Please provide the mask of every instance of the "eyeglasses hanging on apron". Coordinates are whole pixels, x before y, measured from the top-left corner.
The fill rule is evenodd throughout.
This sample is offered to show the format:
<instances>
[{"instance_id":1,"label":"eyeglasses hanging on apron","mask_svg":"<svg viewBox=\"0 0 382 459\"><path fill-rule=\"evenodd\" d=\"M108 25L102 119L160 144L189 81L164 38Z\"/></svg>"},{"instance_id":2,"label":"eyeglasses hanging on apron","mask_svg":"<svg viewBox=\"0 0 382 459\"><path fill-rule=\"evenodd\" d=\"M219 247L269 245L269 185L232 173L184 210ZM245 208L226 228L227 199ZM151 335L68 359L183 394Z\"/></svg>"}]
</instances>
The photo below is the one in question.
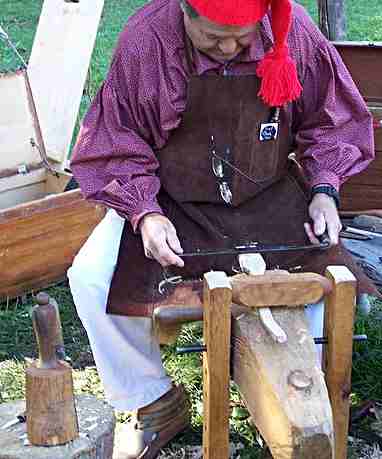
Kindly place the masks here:
<instances>
[{"instance_id":1,"label":"eyeglasses hanging on apron","mask_svg":"<svg viewBox=\"0 0 382 459\"><path fill-rule=\"evenodd\" d=\"M236 172L250 181L255 184L260 183L232 164L232 153L230 147L224 147L222 153L219 152L216 144L214 135L210 135L210 139L209 146L211 158L212 170L217 180L220 195L224 202L229 205L232 205L233 197L232 191L230 185L230 181L233 172ZM265 142L277 139L279 128L280 108L278 107L274 109L274 110L268 122L262 123L260 124L259 138L261 142Z\"/></svg>"}]
</instances>

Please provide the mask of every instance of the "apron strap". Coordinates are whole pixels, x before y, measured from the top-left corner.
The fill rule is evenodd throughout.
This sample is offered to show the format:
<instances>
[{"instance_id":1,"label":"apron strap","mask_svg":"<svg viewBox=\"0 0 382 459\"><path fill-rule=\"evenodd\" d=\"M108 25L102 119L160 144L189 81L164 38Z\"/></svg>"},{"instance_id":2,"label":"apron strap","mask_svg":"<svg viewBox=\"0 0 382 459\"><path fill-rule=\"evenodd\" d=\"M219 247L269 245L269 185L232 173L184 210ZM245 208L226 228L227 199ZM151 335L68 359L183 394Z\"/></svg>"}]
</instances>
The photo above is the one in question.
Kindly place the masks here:
<instances>
[{"instance_id":1,"label":"apron strap","mask_svg":"<svg viewBox=\"0 0 382 459\"><path fill-rule=\"evenodd\" d=\"M190 76L196 75L196 71L194 63L193 54L193 46L191 41L186 32L184 31L185 52L186 63L187 65L187 70Z\"/></svg>"}]
</instances>

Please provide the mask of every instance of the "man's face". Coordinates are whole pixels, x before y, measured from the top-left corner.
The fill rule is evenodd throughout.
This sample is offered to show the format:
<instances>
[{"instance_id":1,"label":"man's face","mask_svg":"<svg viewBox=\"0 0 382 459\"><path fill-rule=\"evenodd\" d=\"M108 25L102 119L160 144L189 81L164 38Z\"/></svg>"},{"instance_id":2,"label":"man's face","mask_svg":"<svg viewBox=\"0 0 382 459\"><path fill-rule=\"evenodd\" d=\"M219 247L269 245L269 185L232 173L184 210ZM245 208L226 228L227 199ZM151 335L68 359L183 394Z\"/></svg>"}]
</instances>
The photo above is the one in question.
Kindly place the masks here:
<instances>
[{"instance_id":1,"label":"man's face","mask_svg":"<svg viewBox=\"0 0 382 459\"><path fill-rule=\"evenodd\" d=\"M207 18L201 17L191 19L185 12L184 14L184 22L186 32L194 46L199 50L210 57L218 61L224 61L232 59L240 53L245 48L249 46L258 30L258 23L244 27L224 25L217 24L210 21Z\"/></svg>"}]
</instances>

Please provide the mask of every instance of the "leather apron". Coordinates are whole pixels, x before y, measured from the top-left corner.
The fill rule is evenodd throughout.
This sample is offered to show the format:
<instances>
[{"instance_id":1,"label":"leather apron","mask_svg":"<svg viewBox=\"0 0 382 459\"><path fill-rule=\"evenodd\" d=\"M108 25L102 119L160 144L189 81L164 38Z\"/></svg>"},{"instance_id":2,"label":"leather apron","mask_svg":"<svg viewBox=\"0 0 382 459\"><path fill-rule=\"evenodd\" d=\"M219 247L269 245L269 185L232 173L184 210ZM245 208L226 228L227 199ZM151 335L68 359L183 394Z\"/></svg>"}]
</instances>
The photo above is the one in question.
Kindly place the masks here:
<instances>
[{"instance_id":1,"label":"leather apron","mask_svg":"<svg viewBox=\"0 0 382 459\"><path fill-rule=\"evenodd\" d=\"M308 193L296 164L287 158L292 150L291 119L288 107L282 108L277 118L278 130L277 136L270 140L260 140L260 130L275 116L275 110L266 105L257 96L261 82L256 75L219 75L213 74L195 75L191 56L186 52L190 74L186 106L180 126L172 132L165 147L155 152L159 160L161 188L157 198L165 214L175 226L181 245L185 252L200 250L229 248L239 244L254 242L269 244L308 244L303 225L308 219ZM221 270L232 276L237 265L236 256L199 257L187 258L183 269L172 267L164 269L155 261L145 257L140 233L135 235L130 223L126 221L122 235L117 264L109 292L107 313L136 316L151 316L155 306L168 303L168 294L159 291L158 287L163 278L179 275L186 279L200 278L209 270ZM275 268L323 273L327 265L344 264L365 284L364 290L374 294L374 288L343 247L340 245L325 251L296 252L272 254L265 257L269 269Z\"/></svg>"}]
</instances>

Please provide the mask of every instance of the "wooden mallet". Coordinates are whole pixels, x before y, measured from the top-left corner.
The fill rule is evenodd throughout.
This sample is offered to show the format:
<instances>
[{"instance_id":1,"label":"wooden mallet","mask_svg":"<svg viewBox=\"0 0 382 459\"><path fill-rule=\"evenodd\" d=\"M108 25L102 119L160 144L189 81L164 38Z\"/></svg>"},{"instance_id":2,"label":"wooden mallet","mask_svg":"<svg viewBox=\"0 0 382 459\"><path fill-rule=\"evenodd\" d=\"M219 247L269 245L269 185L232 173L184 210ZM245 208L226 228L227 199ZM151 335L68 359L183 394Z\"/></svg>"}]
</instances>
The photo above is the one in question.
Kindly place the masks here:
<instances>
[{"instance_id":1,"label":"wooden mallet","mask_svg":"<svg viewBox=\"0 0 382 459\"><path fill-rule=\"evenodd\" d=\"M62 349L62 333L57 304L45 293L39 293L37 297L37 304L32 311L32 320L39 351L39 359L26 369L26 407L28 440L32 445L51 446L64 444L78 437L78 424L74 401L72 374L71 366L57 357L57 350Z\"/></svg>"}]
</instances>

